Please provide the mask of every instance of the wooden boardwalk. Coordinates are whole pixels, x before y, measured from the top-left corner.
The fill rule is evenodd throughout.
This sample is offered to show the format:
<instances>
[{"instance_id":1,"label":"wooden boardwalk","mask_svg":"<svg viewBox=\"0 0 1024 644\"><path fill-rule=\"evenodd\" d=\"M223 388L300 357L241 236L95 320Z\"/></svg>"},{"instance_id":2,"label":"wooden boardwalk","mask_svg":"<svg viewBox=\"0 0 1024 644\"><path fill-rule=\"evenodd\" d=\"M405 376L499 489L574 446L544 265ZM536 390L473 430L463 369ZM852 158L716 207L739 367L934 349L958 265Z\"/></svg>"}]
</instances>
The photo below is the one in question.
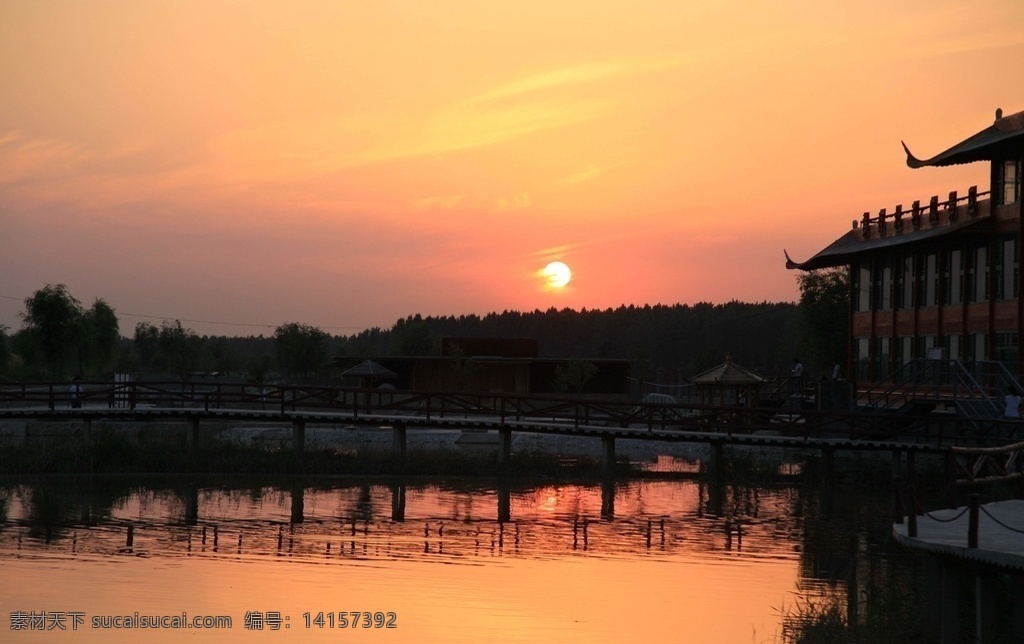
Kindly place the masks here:
<instances>
[{"instance_id":1,"label":"wooden boardwalk","mask_svg":"<svg viewBox=\"0 0 1024 644\"><path fill-rule=\"evenodd\" d=\"M964 577L973 579L975 642L999 641L996 636L1010 632L1013 641L1024 641L1024 500L1008 500L978 505L974 511L969 507L939 510L921 514L912 521L910 516L893 526L894 538L905 546L929 553L928 616L932 640L944 644L960 644L962 635L959 623L961 595ZM1010 592L1009 613L1000 612L998 578L1008 574Z\"/></svg>"},{"instance_id":2,"label":"wooden boardwalk","mask_svg":"<svg viewBox=\"0 0 1024 644\"><path fill-rule=\"evenodd\" d=\"M140 383L86 383L80 409L71 407L66 385L54 383L0 384L0 420L82 422L89 431L93 423L103 421L159 422L172 420L191 424L190 445L199 439L199 426L204 422L258 421L291 424L296 449L302 450L306 424L330 427L368 426L394 431L396 451L404 453L405 432L431 429L497 431L502 456L507 458L512 431L602 439L606 457L613 460L615 439L701 443L719 447L726 445L823 450L829 456L834 450L870 450L900 453L952 453L955 448L1002 448L1013 442L1018 425L993 421L982 426L975 420L958 418L955 414L899 415L862 410L853 412L805 409L796 398L791 406L758 408L628 402L623 400L595 400L578 397L405 391L314 386L253 386L240 384Z\"/></svg>"},{"instance_id":3,"label":"wooden boardwalk","mask_svg":"<svg viewBox=\"0 0 1024 644\"><path fill-rule=\"evenodd\" d=\"M732 425L725 422L701 425L647 423L640 417L622 427L617 423L587 424L580 419L536 414L505 416L466 411L411 414L378 410L350 411L280 410L167 407L137 407L133 409L117 409L87 405L77 409L48 409L11 407L0 409L0 420L13 420L92 423L110 421L160 422L166 421L199 423L220 421L271 422L293 424L334 426L340 429L351 426L376 427L386 430L401 428L405 430L486 430L614 439L741 445L786 448L839 449L938 453L948 452L953 443L921 441L918 437L852 435L839 429L809 431L803 427Z\"/></svg>"},{"instance_id":4,"label":"wooden boardwalk","mask_svg":"<svg viewBox=\"0 0 1024 644\"><path fill-rule=\"evenodd\" d=\"M980 505L977 517L977 546L969 545L970 523L969 507L938 510L919 515L916 520L916 536L909 536L910 524L909 520L894 525L893 532L895 539L906 546L935 554L946 555L1010 570L1024 572L1024 500L1008 500Z\"/></svg>"}]
</instances>

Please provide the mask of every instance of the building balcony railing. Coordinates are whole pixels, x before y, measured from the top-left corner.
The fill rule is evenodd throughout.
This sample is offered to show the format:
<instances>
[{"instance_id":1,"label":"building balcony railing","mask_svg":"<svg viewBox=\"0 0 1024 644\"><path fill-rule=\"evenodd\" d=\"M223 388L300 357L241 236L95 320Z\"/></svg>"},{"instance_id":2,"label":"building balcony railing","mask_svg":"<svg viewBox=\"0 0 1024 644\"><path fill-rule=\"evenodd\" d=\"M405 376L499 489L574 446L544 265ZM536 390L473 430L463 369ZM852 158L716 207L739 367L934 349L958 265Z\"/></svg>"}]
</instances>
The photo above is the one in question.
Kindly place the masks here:
<instances>
[{"instance_id":1,"label":"building balcony railing","mask_svg":"<svg viewBox=\"0 0 1024 644\"><path fill-rule=\"evenodd\" d=\"M854 229L860 228L863 239L884 237L953 223L974 218L989 213L991 207L989 197L990 191L979 192L976 186L970 186L966 196L960 196L957 191L950 191L948 199L940 201L938 196L932 196L924 207L920 200L914 200L909 211L904 211L902 204L896 206L891 214L884 208L873 218L869 212L864 213L862 219L854 222Z\"/></svg>"}]
</instances>

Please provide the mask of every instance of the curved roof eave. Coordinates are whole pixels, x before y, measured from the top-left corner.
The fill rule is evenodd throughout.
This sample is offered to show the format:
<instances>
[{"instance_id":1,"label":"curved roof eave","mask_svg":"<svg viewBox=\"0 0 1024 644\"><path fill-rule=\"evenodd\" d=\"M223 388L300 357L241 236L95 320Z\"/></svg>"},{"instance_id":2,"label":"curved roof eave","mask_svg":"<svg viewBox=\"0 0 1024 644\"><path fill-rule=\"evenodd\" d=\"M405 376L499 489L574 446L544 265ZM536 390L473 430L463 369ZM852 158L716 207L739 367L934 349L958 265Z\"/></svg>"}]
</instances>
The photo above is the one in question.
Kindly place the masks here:
<instances>
[{"instance_id":1,"label":"curved roof eave","mask_svg":"<svg viewBox=\"0 0 1024 644\"><path fill-rule=\"evenodd\" d=\"M890 248L946 235L993 220L989 214L937 227L864 240L857 234L857 230L851 230L809 259L804 262L794 262L785 250L786 268L791 270L796 269L805 271L849 265L860 255L866 252Z\"/></svg>"},{"instance_id":2,"label":"curved roof eave","mask_svg":"<svg viewBox=\"0 0 1024 644\"><path fill-rule=\"evenodd\" d=\"M990 126L946 150L928 159L919 159L912 154L905 142L900 141L907 156L907 165L913 169L925 167L941 167L969 163L982 160L992 160L997 152L1016 139L1024 139L1024 111L999 118Z\"/></svg>"}]
</instances>

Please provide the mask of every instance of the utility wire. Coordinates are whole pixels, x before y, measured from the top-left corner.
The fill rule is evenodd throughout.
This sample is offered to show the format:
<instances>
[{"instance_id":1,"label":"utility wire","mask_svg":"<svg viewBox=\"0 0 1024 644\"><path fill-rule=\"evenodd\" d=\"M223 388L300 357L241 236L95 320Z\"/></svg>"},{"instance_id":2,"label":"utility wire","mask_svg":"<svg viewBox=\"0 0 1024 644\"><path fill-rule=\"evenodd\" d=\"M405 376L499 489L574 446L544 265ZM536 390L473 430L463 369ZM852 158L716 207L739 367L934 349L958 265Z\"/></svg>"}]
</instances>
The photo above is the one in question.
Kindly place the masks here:
<instances>
[{"instance_id":1,"label":"utility wire","mask_svg":"<svg viewBox=\"0 0 1024 644\"><path fill-rule=\"evenodd\" d=\"M122 312L115 309L115 313L119 316L158 320L165 321L177 321L190 323L257 328L276 329L279 325L253 323L231 322L208 320L203 320L141 314ZM363 330L371 327L361 326L325 326L316 328L327 330ZM22 302L24 302L26 298L19 298L0 294L0 298Z\"/></svg>"}]
</instances>

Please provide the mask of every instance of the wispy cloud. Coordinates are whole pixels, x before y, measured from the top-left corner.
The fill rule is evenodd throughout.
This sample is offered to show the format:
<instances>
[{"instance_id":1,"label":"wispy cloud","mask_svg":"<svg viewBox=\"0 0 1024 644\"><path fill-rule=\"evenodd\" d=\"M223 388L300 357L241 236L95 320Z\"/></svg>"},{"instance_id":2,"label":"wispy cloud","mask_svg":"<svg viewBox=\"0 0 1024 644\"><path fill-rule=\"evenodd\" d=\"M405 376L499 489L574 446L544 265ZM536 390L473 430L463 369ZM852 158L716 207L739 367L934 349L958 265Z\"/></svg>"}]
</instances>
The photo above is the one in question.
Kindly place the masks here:
<instances>
[{"instance_id":1,"label":"wispy cloud","mask_svg":"<svg viewBox=\"0 0 1024 644\"><path fill-rule=\"evenodd\" d=\"M0 185L13 185L29 179L38 181L46 177L60 176L67 173L88 159L90 155L80 147L69 143L50 139L31 138L18 131L8 131L0 135Z\"/></svg>"},{"instance_id":2,"label":"wispy cloud","mask_svg":"<svg viewBox=\"0 0 1024 644\"><path fill-rule=\"evenodd\" d=\"M408 136L391 138L357 155L352 161L353 165L363 165L404 158L426 156L499 144L536 132L565 126L594 119L610 111L613 103L606 99L567 99L560 101L540 101L511 106L482 106L474 104L457 104L439 112L411 132Z\"/></svg>"},{"instance_id":3,"label":"wispy cloud","mask_svg":"<svg viewBox=\"0 0 1024 644\"><path fill-rule=\"evenodd\" d=\"M552 185L571 185L583 183L590 181L599 177L609 170L628 164L630 162L621 162L600 166L594 165L590 165L578 171L554 181Z\"/></svg>"},{"instance_id":4,"label":"wispy cloud","mask_svg":"<svg viewBox=\"0 0 1024 644\"><path fill-rule=\"evenodd\" d=\"M501 84L487 91L424 113L399 112L349 115L340 119L335 115L321 119L304 118L229 133L210 143L210 147L230 171L246 174L281 173L309 176L342 169L497 145L528 135L593 120L612 113L620 99L618 95L602 90L579 89L593 83L674 68L707 57L707 52L678 56L598 61L542 71Z\"/></svg>"},{"instance_id":5,"label":"wispy cloud","mask_svg":"<svg viewBox=\"0 0 1024 644\"><path fill-rule=\"evenodd\" d=\"M664 70L695 62L708 56L708 52L698 52L682 56L674 56L596 61L573 66L562 67L537 73L509 82L466 101L467 104L486 103L569 86L594 82L613 78Z\"/></svg>"}]
</instances>

